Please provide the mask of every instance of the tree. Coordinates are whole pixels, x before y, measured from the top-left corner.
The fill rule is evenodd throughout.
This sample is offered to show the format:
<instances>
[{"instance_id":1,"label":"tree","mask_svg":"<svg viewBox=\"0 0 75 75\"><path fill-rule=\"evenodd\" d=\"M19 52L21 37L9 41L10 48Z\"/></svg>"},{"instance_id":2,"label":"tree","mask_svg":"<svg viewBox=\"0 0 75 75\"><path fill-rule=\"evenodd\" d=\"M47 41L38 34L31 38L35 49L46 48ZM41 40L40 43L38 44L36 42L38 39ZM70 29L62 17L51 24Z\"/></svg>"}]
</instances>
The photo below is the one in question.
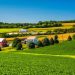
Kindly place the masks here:
<instances>
[{"instance_id":1,"label":"tree","mask_svg":"<svg viewBox=\"0 0 75 75\"><path fill-rule=\"evenodd\" d=\"M1 52L1 48L0 46L0 50Z\"/></svg>"},{"instance_id":2,"label":"tree","mask_svg":"<svg viewBox=\"0 0 75 75\"><path fill-rule=\"evenodd\" d=\"M37 46L39 47L43 47L43 45L41 41L38 41Z\"/></svg>"},{"instance_id":3,"label":"tree","mask_svg":"<svg viewBox=\"0 0 75 75\"><path fill-rule=\"evenodd\" d=\"M43 41L43 45L46 46L50 45L50 42L48 38L44 38Z\"/></svg>"},{"instance_id":4,"label":"tree","mask_svg":"<svg viewBox=\"0 0 75 75\"><path fill-rule=\"evenodd\" d=\"M68 36L68 39L66 40L71 41L72 40L71 36Z\"/></svg>"},{"instance_id":5,"label":"tree","mask_svg":"<svg viewBox=\"0 0 75 75\"><path fill-rule=\"evenodd\" d=\"M21 43L21 40L18 38L16 38L13 40L12 47L16 47L18 43Z\"/></svg>"},{"instance_id":6,"label":"tree","mask_svg":"<svg viewBox=\"0 0 75 75\"><path fill-rule=\"evenodd\" d=\"M49 35L51 34L51 31L47 31L46 34Z\"/></svg>"},{"instance_id":7,"label":"tree","mask_svg":"<svg viewBox=\"0 0 75 75\"><path fill-rule=\"evenodd\" d=\"M22 44L20 43L18 43L16 47L17 50L22 50Z\"/></svg>"},{"instance_id":8,"label":"tree","mask_svg":"<svg viewBox=\"0 0 75 75\"><path fill-rule=\"evenodd\" d=\"M35 48L35 44L33 42L29 42L28 45L29 50L30 49Z\"/></svg>"},{"instance_id":9,"label":"tree","mask_svg":"<svg viewBox=\"0 0 75 75\"><path fill-rule=\"evenodd\" d=\"M50 40L50 44L53 45L54 45L54 39L52 37Z\"/></svg>"},{"instance_id":10,"label":"tree","mask_svg":"<svg viewBox=\"0 0 75 75\"><path fill-rule=\"evenodd\" d=\"M54 37L54 43L57 43L55 44L59 43L58 36L56 34Z\"/></svg>"}]
</instances>

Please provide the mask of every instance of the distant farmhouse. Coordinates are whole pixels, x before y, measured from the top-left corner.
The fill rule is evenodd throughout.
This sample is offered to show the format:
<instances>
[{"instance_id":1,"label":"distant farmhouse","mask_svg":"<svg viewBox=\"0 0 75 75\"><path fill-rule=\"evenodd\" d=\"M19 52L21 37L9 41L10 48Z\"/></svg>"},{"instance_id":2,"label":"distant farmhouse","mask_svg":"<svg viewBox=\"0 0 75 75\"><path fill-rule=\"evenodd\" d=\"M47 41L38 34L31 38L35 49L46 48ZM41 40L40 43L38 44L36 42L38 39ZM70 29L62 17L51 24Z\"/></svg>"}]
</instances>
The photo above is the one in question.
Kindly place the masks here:
<instances>
[{"instance_id":1,"label":"distant farmhouse","mask_svg":"<svg viewBox=\"0 0 75 75\"><path fill-rule=\"evenodd\" d=\"M8 45L8 44L5 38L0 38L0 47L7 47Z\"/></svg>"},{"instance_id":2,"label":"distant farmhouse","mask_svg":"<svg viewBox=\"0 0 75 75\"><path fill-rule=\"evenodd\" d=\"M19 32L24 33L24 32L28 32L28 30L26 29L20 29Z\"/></svg>"},{"instance_id":3,"label":"distant farmhouse","mask_svg":"<svg viewBox=\"0 0 75 75\"><path fill-rule=\"evenodd\" d=\"M31 36L27 38L27 42L32 42L36 44L38 43L38 40L36 36Z\"/></svg>"}]
</instances>

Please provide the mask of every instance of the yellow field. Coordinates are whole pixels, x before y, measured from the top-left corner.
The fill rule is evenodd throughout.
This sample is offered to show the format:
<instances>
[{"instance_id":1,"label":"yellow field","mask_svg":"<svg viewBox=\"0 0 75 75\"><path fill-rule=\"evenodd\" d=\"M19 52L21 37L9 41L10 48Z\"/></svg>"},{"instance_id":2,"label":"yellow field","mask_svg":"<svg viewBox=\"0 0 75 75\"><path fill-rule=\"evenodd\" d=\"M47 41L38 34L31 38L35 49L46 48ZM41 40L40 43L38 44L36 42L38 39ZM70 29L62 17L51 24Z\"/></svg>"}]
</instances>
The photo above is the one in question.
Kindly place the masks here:
<instances>
[{"instance_id":1,"label":"yellow field","mask_svg":"<svg viewBox=\"0 0 75 75\"><path fill-rule=\"evenodd\" d=\"M62 23L63 27L71 27L75 26L75 23Z\"/></svg>"},{"instance_id":2,"label":"yellow field","mask_svg":"<svg viewBox=\"0 0 75 75\"><path fill-rule=\"evenodd\" d=\"M71 38L75 33L68 33L66 34L59 34L58 37L59 40L67 40L67 39L70 34ZM51 36L53 39L54 35L40 35L42 36L38 39L41 40L42 40L46 37L48 37L50 40Z\"/></svg>"},{"instance_id":3,"label":"yellow field","mask_svg":"<svg viewBox=\"0 0 75 75\"><path fill-rule=\"evenodd\" d=\"M11 32L17 32L21 29L19 28L0 28L0 33L4 33Z\"/></svg>"},{"instance_id":4,"label":"yellow field","mask_svg":"<svg viewBox=\"0 0 75 75\"><path fill-rule=\"evenodd\" d=\"M6 38L7 41L11 41L15 39L13 38ZM25 36L23 37L15 37L17 38L24 39L22 38L27 38L29 36Z\"/></svg>"},{"instance_id":5,"label":"yellow field","mask_svg":"<svg viewBox=\"0 0 75 75\"><path fill-rule=\"evenodd\" d=\"M30 28L27 30L32 31L41 32L45 32L50 30L61 29L68 29L72 27L73 26L66 27L62 26L64 27L53 27L49 28L51 27L47 28Z\"/></svg>"}]
</instances>

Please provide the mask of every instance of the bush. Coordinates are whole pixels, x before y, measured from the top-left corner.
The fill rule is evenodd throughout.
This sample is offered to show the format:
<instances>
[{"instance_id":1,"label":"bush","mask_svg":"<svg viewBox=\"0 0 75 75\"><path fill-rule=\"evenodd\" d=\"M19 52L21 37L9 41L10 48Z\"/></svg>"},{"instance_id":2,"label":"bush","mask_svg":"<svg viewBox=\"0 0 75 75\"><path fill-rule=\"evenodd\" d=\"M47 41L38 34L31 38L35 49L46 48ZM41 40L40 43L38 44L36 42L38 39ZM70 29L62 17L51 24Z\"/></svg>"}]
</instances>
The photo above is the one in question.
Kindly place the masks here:
<instances>
[{"instance_id":1,"label":"bush","mask_svg":"<svg viewBox=\"0 0 75 75\"><path fill-rule=\"evenodd\" d=\"M50 45L50 42L48 38L44 38L43 41L43 45L46 46Z\"/></svg>"},{"instance_id":2,"label":"bush","mask_svg":"<svg viewBox=\"0 0 75 75\"><path fill-rule=\"evenodd\" d=\"M28 45L29 50L30 49L35 48L35 44L33 42L29 42Z\"/></svg>"},{"instance_id":3,"label":"bush","mask_svg":"<svg viewBox=\"0 0 75 75\"><path fill-rule=\"evenodd\" d=\"M38 41L37 46L39 47L43 47L43 45L41 41Z\"/></svg>"},{"instance_id":4,"label":"bush","mask_svg":"<svg viewBox=\"0 0 75 75\"><path fill-rule=\"evenodd\" d=\"M16 47L17 50L22 50L22 44L20 43L18 43Z\"/></svg>"},{"instance_id":5,"label":"bush","mask_svg":"<svg viewBox=\"0 0 75 75\"><path fill-rule=\"evenodd\" d=\"M68 36L68 39L66 40L71 41L72 40L71 36Z\"/></svg>"},{"instance_id":6,"label":"bush","mask_svg":"<svg viewBox=\"0 0 75 75\"><path fill-rule=\"evenodd\" d=\"M58 39L58 36L56 35L55 34L54 39Z\"/></svg>"},{"instance_id":7,"label":"bush","mask_svg":"<svg viewBox=\"0 0 75 75\"><path fill-rule=\"evenodd\" d=\"M0 46L0 50L1 52L1 48Z\"/></svg>"},{"instance_id":8,"label":"bush","mask_svg":"<svg viewBox=\"0 0 75 75\"><path fill-rule=\"evenodd\" d=\"M75 41L75 33L72 37Z\"/></svg>"},{"instance_id":9,"label":"bush","mask_svg":"<svg viewBox=\"0 0 75 75\"><path fill-rule=\"evenodd\" d=\"M12 47L16 47L18 43L21 43L21 40L18 38L16 38L13 40Z\"/></svg>"},{"instance_id":10,"label":"bush","mask_svg":"<svg viewBox=\"0 0 75 75\"><path fill-rule=\"evenodd\" d=\"M50 44L53 45L54 45L54 39L52 37L50 40Z\"/></svg>"},{"instance_id":11,"label":"bush","mask_svg":"<svg viewBox=\"0 0 75 75\"><path fill-rule=\"evenodd\" d=\"M58 36L56 34L54 37L54 43L57 43L55 44L59 43Z\"/></svg>"}]
</instances>

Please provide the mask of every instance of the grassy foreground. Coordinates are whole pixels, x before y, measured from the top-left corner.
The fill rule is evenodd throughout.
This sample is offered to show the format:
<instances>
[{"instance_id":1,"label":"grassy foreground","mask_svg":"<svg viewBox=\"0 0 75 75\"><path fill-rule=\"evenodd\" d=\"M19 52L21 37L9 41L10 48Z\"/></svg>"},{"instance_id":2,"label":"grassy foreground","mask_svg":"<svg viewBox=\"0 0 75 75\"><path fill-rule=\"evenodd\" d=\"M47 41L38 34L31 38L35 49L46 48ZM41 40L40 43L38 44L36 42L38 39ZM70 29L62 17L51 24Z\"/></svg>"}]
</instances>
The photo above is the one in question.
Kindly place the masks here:
<instances>
[{"instance_id":1,"label":"grassy foreground","mask_svg":"<svg viewBox=\"0 0 75 75\"><path fill-rule=\"evenodd\" d=\"M42 48L32 49L28 50L30 49L26 49L22 51L18 51L10 52L12 51L6 52L8 51L3 52L5 51L0 52L0 75L75 75L75 41L67 42L68 41L61 43L57 45L44 47Z\"/></svg>"}]
</instances>

